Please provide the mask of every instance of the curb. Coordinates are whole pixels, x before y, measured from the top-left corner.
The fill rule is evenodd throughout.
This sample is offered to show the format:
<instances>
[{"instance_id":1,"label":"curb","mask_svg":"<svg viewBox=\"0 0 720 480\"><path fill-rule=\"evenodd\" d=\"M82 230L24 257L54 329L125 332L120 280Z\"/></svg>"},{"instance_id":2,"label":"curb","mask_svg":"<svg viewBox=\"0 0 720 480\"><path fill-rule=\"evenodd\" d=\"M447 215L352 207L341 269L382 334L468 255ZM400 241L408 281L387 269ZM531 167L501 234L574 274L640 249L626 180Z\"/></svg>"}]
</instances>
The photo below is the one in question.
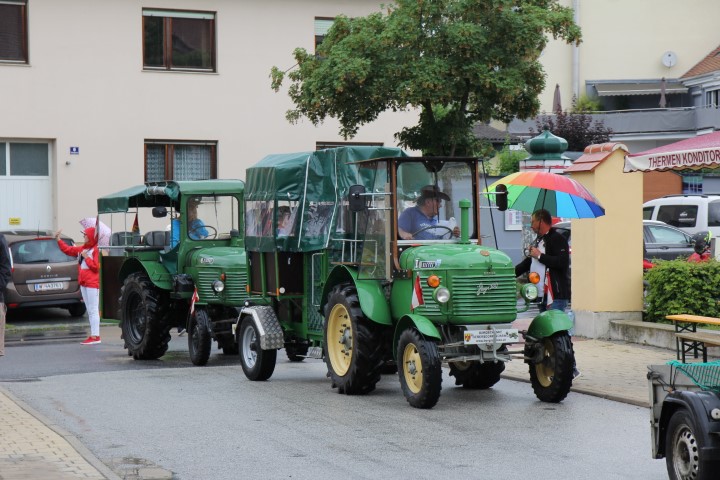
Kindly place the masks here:
<instances>
[{"instance_id":1,"label":"curb","mask_svg":"<svg viewBox=\"0 0 720 480\"><path fill-rule=\"evenodd\" d=\"M48 341L75 340L85 337L89 334L89 325L63 324L57 324L55 325L48 325L16 328L18 327L12 327L6 328L5 335L5 342L6 346ZM118 323L101 323L99 327L112 326L116 326Z\"/></svg>"},{"instance_id":2,"label":"curb","mask_svg":"<svg viewBox=\"0 0 720 480\"><path fill-rule=\"evenodd\" d=\"M574 392L622 403L628 404L640 407L649 408L649 402L641 402L634 399L606 393L593 388L577 387L571 387L571 391ZM526 383L530 383L530 378L524 377L510 373L503 373L500 377L510 380L522 382Z\"/></svg>"}]
</instances>

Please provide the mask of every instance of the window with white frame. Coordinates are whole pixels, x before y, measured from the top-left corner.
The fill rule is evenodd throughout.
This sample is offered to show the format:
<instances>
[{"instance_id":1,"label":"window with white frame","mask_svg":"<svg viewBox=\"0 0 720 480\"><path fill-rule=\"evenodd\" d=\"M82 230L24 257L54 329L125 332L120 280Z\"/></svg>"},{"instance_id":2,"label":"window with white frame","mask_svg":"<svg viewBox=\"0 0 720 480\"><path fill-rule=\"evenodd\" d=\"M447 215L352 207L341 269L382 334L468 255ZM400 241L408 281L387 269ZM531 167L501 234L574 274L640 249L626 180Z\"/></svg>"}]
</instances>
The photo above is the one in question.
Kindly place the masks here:
<instances>
[{"instance_id":1,"label":"window with white frame","mask_svg":"<svg viewBox=\"0 0 720 480\"><path fill-rule=\"evenodd\" d=\"M200 180L217 178L217 142L176 142L157 140L145 140L145 182L172 180Z\"/></svg>"},{"instance_id":2,"label":"window with white frame","mask_svg":"<svg viewBox=\"0 0 720 480\"><path fill-rule=\"evenodd\" d=\"M0 177L15 176L49 176L49 148L47 143L4 142L0 142Z\"/></svg>"},{"instance_id":3,"label":"window with white frame","mask_svg":"<svg viewBox=\"0 0 720 480\"><path fill-rule=\"evenodd\" d=\"M719 99L720 101L720 89L715 89L717 90L712 90L706 91L706 100L705 105L708 107L718 107L720 104Z\"/></svg>"},{"instance_id":4,"label":"window with white frame","mask_svg":"<svg viewBox=\"0 0 720 480\"><path fill-rule=\"evenodd\" d=\"M215 24L216 14L211 12L181 11L150 9L143 9L143 67L148 70L216 71L216 39Z\"/></svg>"},{"instance_id":5,"label":"window with white frame","mask_svg":"<svg viewBox=\"0 0 720 480\"><path fill-rule=\"evenodd\" d=\"M27 0L0 0L0 62L7 63L28 63L27 32Z\"/></svg>"}]
</instances>

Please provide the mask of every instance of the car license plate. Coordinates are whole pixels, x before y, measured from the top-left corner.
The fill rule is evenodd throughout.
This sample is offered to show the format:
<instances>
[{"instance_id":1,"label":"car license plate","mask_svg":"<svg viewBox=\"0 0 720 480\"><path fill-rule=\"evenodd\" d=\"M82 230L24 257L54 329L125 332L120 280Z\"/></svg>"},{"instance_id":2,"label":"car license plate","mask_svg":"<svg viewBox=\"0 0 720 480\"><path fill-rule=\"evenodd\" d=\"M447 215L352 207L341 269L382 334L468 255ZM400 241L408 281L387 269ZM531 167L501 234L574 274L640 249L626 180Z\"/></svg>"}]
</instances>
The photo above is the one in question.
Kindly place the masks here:
<instances>
[{"instance_id":1,"label":"car license plate","mask_svg":"<svg viewBox=\"0 0 720 480\"><path fill-rule=\"evenodd\" d=\"M62 282L53 282L49 283L41 283L35 284L35 290L36 292L43 291L63 290L64 286Z\"/></svg>"},{"instance_id":2,"label":"car license plate","mask_svg":"<svg viewBox=\"0 0 720 480\"><path fill-rule=\"evenodd\" d=\"M517 343L519 340L519 329L485 329L483 330L467 330L464 334L464 345L478 345L498 343Z\"/></svg>"}]
</instances>

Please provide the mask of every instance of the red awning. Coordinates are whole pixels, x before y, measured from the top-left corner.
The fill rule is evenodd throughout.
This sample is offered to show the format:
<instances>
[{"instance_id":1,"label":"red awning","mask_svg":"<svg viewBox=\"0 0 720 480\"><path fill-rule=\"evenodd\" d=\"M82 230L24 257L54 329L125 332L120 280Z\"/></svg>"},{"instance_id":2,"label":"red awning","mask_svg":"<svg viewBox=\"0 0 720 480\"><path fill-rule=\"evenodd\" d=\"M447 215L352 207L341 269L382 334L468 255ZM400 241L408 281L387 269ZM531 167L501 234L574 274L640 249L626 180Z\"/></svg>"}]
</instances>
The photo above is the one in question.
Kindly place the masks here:
<instances>
[{"instance_id":1,"label":"red awning","mask_svg":"<svg viewBox=\"0 0 720 480\"><path fill-rule=\"evenodd\" d=\"M712 133L698 136L670 144L634 154L629 154L625 156L624 172L643 171L658 171L691 169L720 166L720 130Z\"/></svg>"}]
</instances>

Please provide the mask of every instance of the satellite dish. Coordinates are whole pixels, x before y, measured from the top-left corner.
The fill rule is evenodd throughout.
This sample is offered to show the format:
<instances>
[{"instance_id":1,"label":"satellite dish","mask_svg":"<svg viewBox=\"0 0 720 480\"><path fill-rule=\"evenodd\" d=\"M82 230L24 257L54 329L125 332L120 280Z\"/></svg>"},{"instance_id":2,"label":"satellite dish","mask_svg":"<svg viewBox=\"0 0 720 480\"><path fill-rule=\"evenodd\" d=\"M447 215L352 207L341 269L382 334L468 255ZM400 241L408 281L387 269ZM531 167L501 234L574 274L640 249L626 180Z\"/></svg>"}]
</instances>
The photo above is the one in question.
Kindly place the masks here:
<instances>
[{"instance_id":1,"label":"satellite dish","mask_svg":"<svg viewBox=\"0 0 720 480\"><path fill-rule=\"evenodd\" d=\"M675 52L670 51L666 51L662 56L661 60L663 65L669 68L674 66L677 62L677 56Z\"/></svg>"}]
</instances>

